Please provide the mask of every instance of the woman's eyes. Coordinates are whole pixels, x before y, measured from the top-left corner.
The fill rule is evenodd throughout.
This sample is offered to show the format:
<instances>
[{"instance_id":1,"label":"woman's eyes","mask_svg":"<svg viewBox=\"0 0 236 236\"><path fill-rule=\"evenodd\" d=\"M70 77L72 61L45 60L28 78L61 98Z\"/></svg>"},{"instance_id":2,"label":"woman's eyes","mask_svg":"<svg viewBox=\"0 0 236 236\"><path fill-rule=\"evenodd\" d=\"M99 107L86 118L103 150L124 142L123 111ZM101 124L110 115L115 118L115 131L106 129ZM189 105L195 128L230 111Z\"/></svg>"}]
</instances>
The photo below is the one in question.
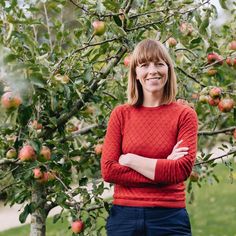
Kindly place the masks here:
<instances>
[{"instance_id":1,"label":"woman's eyes","mask_svg":"<svg viewBox=\"0 0 236 236\"><path fill-rule=\"evenodd\" d=\"M157 62L159 63L155 63L155 66L164 66L165 64L161 62ZM140 67L145 67L149 66L149 63L144 63L140 64Z\"/></svg>"},{"instance_id":2,"label":"woman's eyes","mask_svg":"<svg viewBox=\"0 0 236 236\"><path fill-rule=\"evenodd\" d=\"M139 66L141 67L145 67L149 65L145 63L144 63Z\"/></svg>"}]
</instances>

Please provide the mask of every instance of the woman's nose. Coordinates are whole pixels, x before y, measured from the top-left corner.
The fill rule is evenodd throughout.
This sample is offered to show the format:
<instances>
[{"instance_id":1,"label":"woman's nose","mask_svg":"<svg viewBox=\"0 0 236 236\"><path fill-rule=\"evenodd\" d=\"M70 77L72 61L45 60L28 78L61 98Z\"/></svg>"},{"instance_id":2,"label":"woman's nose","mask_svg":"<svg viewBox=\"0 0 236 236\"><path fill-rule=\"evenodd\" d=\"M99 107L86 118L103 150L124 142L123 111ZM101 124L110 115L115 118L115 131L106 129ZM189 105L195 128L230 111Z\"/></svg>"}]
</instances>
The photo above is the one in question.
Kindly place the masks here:
<instances>
[{"instance_id":1,"label":"woman's nose","mask_svg":"<svg viewBox=\"0 0 236 236\"><path fill-rule=\"evenodd\" d=\"M156 74L158 72L158 68L157 67L154 63L150 63L149 68L149 73L152 74Z\"/></svg>"}]
</instances>

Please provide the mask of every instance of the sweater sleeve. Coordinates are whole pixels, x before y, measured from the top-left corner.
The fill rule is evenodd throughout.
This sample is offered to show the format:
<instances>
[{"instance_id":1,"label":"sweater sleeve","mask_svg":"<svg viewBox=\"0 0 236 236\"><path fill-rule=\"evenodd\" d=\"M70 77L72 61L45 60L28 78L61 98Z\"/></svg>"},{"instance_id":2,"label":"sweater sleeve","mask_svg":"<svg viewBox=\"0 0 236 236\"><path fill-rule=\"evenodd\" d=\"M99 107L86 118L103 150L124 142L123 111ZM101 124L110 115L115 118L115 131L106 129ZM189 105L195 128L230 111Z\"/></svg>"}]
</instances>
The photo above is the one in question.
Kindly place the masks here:
<instances>
[{"instance_id":1,"label":"sweater sleeve","mask_svg":"<svg viewBox=\"0 0 236 236\"><path fill-rule=\"evenodd\" d=\"M148 185L146 184L155 184L154 180L149 179L137 172L128 167L119 164L119 158L122 153L122 116L119 105L112 112L110 116L104 141L103 146L101 161L101 171L103 179L107 182L113 183L126 186L135 187L143 187Z\"/></svg>"},{"instance_id":2,"label":"sweater sleeve","mask_svg":"<svg viewBox=\"0 0 236 236\"><path fill-rule=\"evenodd\" d=\"M189 176L192 170L195 161L197 149L197 141L198 121L196 112L190 108L186 108L181 114L179 119L178 128L178 132L177 141L183 140L180 147L189 147L189 153L183 157L176 160L158 159L155 170L155 177L154 181L164 184L176 184L185 181Z\"/></svg>"}]
</instances>

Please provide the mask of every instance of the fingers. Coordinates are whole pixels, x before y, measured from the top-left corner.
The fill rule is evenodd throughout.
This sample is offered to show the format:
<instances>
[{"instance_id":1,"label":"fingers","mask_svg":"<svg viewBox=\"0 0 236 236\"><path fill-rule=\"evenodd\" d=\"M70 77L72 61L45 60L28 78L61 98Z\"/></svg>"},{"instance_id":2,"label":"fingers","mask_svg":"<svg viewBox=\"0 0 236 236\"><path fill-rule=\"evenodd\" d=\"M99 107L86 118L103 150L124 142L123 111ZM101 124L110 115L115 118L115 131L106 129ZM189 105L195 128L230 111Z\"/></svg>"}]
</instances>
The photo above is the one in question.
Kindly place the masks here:
<instances>
[{"instance_id":1,"label":"fingers","mask_svg":"<svg viewBox=\"0 0 236 236\"><path fill-rule=\"evenodd\" d=\"M173 151L175 152L188 151L189 149L189 147L180 147L182 148L178 148Z\"/></svg>"},{"instance_id":2,"label":"fingers","mask_svg":"<svg viewBox=\"0 0 236 236\"><path fill-rule=\"evenodd\" d=\"M179 144L183 142L183 140L179 140L181 141L177 142L173 149L177 148Z\"/></svg>"},{"instance_id":3,"label":"fingers","mask_svg":"<svg viewBox=\"0 0 236 236\"><path fill-rule=\"evenodd\" d=\"M187 152L180 152L182 153L174 154L173 154L167 157L167 159L172 160L176 160L183 157L189 153Z\"/></svg>"},{"instance_id":4,"label":"fingers","mask_svg":"<svg viewBox=\"0 0 236 236\"><path fill-rule=\"evenodd\" d=\"M173 156L172 160L176 160L183 157L189 153L187 152L183 152L179 153Z\"/></svg>"}]
</instances>

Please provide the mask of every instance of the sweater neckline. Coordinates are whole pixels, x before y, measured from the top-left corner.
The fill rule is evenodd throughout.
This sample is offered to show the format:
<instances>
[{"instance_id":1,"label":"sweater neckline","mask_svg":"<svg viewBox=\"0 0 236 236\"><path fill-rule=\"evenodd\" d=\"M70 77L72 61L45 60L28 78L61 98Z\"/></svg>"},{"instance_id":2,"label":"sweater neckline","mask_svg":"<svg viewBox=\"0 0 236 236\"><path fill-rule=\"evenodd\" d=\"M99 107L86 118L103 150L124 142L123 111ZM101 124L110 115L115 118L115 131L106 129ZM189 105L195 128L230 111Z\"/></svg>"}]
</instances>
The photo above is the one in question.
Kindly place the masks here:
<instances>
[{"instance_id":1,"label":"sweater neckline","mask_svg":"<svg viewBox=\"0 0 236 236\"><path fill-rule=\"evenodd\" d=\"M162 104L158 106L151 107L147 107L142 105L140 105L140 108L144 110L156 110L161 108L164 107L172 105L174 102L172 102L168 104Z\"/></svg>"}]
</instances>

